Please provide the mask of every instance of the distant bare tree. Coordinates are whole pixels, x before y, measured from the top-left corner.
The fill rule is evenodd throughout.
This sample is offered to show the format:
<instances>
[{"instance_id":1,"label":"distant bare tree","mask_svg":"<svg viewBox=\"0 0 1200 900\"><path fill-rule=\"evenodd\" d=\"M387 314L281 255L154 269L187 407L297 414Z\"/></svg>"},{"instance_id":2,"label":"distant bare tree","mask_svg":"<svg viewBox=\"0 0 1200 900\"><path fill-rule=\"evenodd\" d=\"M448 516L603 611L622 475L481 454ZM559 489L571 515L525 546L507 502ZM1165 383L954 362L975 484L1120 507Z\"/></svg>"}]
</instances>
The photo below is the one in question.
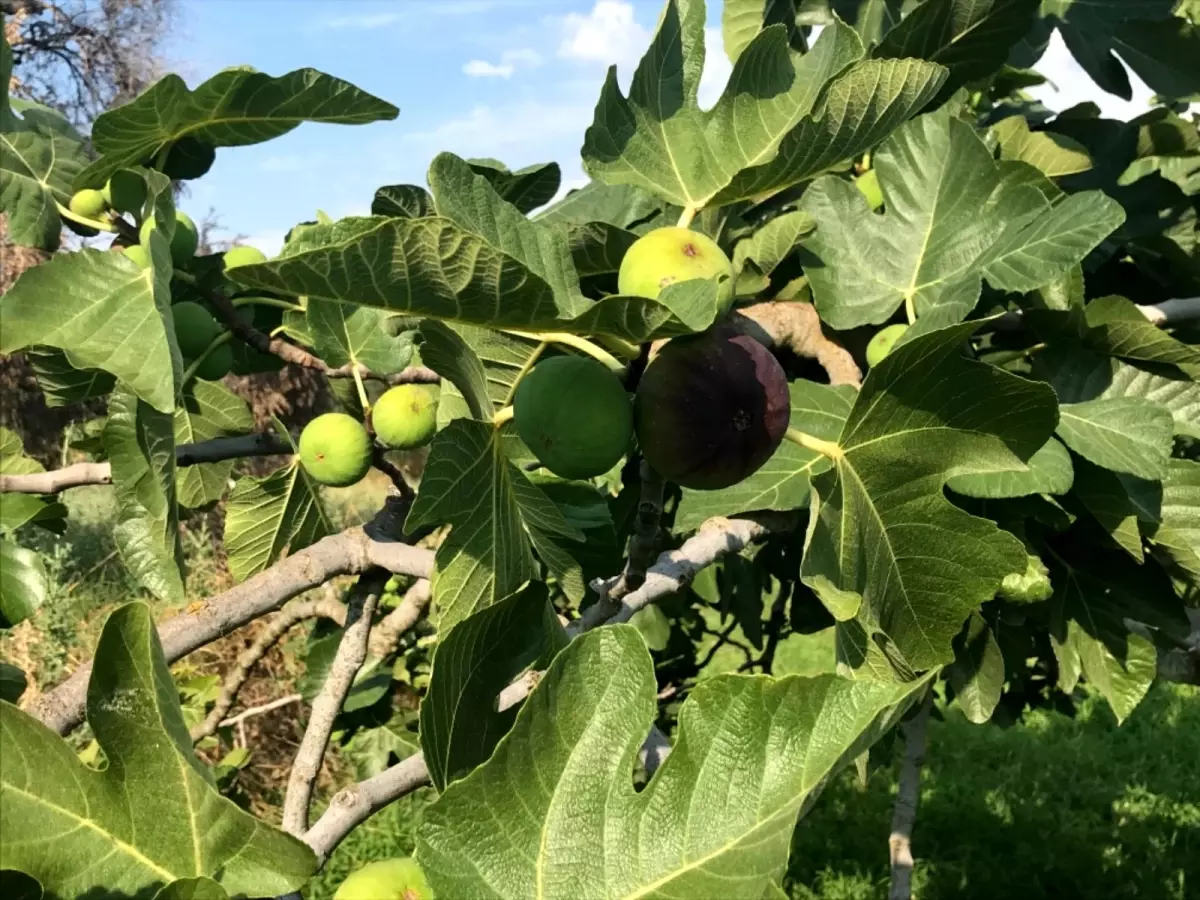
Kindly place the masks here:
<instances>
[{"instance_id":1,"label":"distant bare tree","mask_svg":"<svg viewBox=\"0 0 1200 900\"><path fill-rule=\"evenodd\" d=\"M62 112L71 122L86 133L95 118L105 110L130 100L151 84L160 73L160 52L175 12L176 0L0 0L0 8L6 16L5 31L13 50L14 70L10 90L14 96L42 103Z\"/></svg>"}]
</instances>

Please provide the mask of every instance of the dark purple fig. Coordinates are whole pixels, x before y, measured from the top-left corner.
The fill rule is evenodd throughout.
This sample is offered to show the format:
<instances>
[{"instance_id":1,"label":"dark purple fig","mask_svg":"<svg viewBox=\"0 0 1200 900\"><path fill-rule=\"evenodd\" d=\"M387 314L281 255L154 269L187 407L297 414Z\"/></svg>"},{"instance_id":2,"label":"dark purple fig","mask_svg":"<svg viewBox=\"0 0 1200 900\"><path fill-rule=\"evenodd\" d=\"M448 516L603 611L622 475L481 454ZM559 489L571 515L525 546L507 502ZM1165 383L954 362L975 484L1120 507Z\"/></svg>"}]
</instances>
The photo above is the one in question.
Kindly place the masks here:
<instances>
[{"instance_id":1,"label":"dark purple fig","mask_svg":"<svg viewBox=\"0 0 1200 900\"><path fill-rule=\"evenodd\" d=\"M662 348L641 377L635 400L635 426L642 454L652 467L667 479L689 489L716 490L736 484L755 472L769 459L782 440L789 423L790 401L786 375L774 355L755 339L728 329L717 329L700 335L673 339Z\"/></svg>"}]
</instances>

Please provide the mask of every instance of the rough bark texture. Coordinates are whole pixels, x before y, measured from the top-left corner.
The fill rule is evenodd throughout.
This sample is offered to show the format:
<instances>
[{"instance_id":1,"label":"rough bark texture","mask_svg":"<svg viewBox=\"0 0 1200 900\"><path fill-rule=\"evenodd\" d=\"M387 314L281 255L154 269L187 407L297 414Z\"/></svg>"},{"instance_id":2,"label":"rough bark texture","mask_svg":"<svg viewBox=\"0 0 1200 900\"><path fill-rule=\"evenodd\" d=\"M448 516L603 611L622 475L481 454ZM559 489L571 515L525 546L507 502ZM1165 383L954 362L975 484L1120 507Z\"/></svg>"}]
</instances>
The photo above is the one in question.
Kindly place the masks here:
<instances>
[{"instance_id":1,"label":"rough bark texture","mask_svg":"<svg viewBox=\"0 0 1200 900\"><path fill-rule=\"evenodd\" d=\"M927 727L932 705L932 693L927 693L916 714L900 727L904 737L905 751L899 775L889 845L891 869L889 900L911 900L914 862L911 845L920 792L921 774L926 751Z\"/></svg>"}]
</instances>

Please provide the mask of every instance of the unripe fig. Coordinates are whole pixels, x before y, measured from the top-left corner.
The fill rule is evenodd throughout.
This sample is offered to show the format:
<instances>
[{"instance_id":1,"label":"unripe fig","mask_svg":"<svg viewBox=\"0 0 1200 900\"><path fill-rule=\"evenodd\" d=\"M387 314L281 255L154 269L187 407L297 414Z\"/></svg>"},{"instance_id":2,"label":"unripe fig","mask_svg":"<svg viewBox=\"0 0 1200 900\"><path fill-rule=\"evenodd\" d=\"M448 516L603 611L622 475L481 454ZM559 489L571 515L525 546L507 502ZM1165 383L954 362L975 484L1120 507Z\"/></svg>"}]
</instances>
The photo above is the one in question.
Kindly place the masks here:
<instances>
[{"instance_id":1,"label":"unripe fig","mask_svg":"<svg viewBox=\"0 0 1200 900\"><path fill-rule=\"evenodd\" d=\"M150 255L147 248L139 244L126 246L123 250L124 254L138 265L142 269L150 268L151 262Z\"/></svg>"},{"instance_id":2,"label":"unripe fig","mask_svg":"<svg viewBox=\"0 0 1200 900\"><path fill-rule=\"evenodd\" d=\"M855 184L867 200L872 210L878 210L883 204L883 197L876 169L870 169L855 179Z\"/></svg>"},{"instance_id":3,"label":"unripe fig","mask_svg":"<svg viewBox=\"0 0 1200 900\"><path fill-rule=\"evenodd\" d=\"M334 900L432 900L433 893L419 865L412 858L406 857L370 863L350 875L339 887L334 896Z\"/></svg>"},{"instance_id":4,"label":"unripe fig","mask_svg":"<svg viewBox=\"0 0 1200 900\"><path fill-rule=\"evenodd\" d=\"M583 479L599 476L610 470L627 451L632 433L632 412L629 398L620 380L607 368L591 358L564 356L545 359L533 367L518 384L513 400L514 422L518 435L547 469L562 478Z\"/></svg>"},{"instance_id":5,"label":"unripe fig","mask_svg":"<svg viewBox=\"0 0 1200 900\"><path fill-rule=\"evenodd\" d=\"M777 359L754 338L726 329L716 329L699 335L673 339L663 346L644 372L638 387L634 408L639 447L647 462L664 477L684 487L700 490L717 490L739 483L762 466L779 445L789 424L790 402L787 378Z\"/></svg>"},{"instance_id":6,"label":"unripe fig","mask_svg":"<svg viewBox=\"0 0 1200 900\"><path fill-rule=\"evenodd\" d=\"M176 227L170 246L172 260L176 266L181 266L187 263L195 254L198 244L198 232L191 218L183 212L176 211ZM155 216L150 216L143 224L139 233L141 243L148 244L150 234L155 228Z\"/></svg>"},{"instance_id":7,"label":"unripe fig","mask_svg":"<svg viewBox=\"0 0 1200 900\"><path fill-rule=\"evenodd\" d=\"M195 375L200 378L210 381L220 380L232 370L234 359L231 345L227 342L216 347L206 356L202 359L196 370Z\"/></svg>"},{"instance_id":8,"label":"unripe fig","mask_svg":"<svg viewBox=\"0 0 1200 900\"><path fill-rule=\"evenodd\" d=\"M298 445L301 464L312 478L322 484L339 487L349 486L361 480L370 468L372 455L370 438L362 424L345 413L326 413L310 421L302 431Z\"/></svg>"},{"instance_id":9,"label":"unripe fig","mask_svg":"<svg viewBox=\"0 0 1200 900\"><path fill-rule=\"evenodd\" d=\"M141 178L131 171L118 171L109 180L103 190L104 196L109 206L119 211L136 214L140 213L145 202L147 194L145 182Z\"/></svg>"},{"instance_id":10,"label":"unripe fig","mask_svg":"<svg viewBox=\"0 0 1200 900\"><path fill-rule=\"evenodd\" d=\"M69 208L71 212L88 219L97 220L107 211L108 205L102 192L94 189L85 189L74 193L69 202Z\"/></svg>"},{"instance_id":11,"label":"unripe fig","mask_svg":"<svg viewBox=\"0 0 1200 900\"><path fill-rule=\"evenodd\" d=\"M422 446L432 440L437 428L437 400L432 391L423 385L410 384L393 387L382 395L373 408L372 423L377 437L384 446L394 449L411 449Z\"/></svg>"},{"instance_id":12,"label":"unripe fig","mask_svg":"<svg viewBox=\"0 0 1200 900\"><path fill-rule=\"evenodd\" d=\"M253 246L235 246L226 251L223 257L223 265L225 271L241 266L261 263L267 260L265 253Z\"/></svg>"},{"instance_id":13,"label":"unripe fig","mask_svg":"<svg viewBox=\"0 0 1200 900\"><path fill-rule=\"evenodd\" d=\"M728 310L733 300L733 272L731 262L715 241L703 234L686 228L672 226L652 230L635 241L623 257L618 274L618 293L655 299L667 285L694 279L719 278L718 300L721 313Z\"/></svg>"},{"instance_id":14,"label":"unripe fig","mask_svg":"<svg viewBox=\"0 0 1200 900\"><path fill-rule=\"evenodd\" d=\"M1035 603L1047 600L1053 595L1053 586L1049 577L1049 570L1038 556L1027 553L1027 566L1025 571L1020 573L1011 573L1004 578L997 592L999 598L1018 603Z\"/></svg>"},{"instance_id":15,"label":"unripe fig","mask_svg":"<svg viewBox=\"0 0 1200 900\"><path fill-rule=\"evenodd\" d=\"M184 301L171 306L177 343L183 356L194 359L198 357L220 333L222 329L210 312L203 306L193 301Z\"/></svg>"},{"instance_id":16,"label":"unripe fig","mask_svg":"<svg viewBox=\"0 0 1200 900\"><path fill-rule=\"evenodd\" d=\"M872 337L867 346L865 356L869 367L877 366L891 351L905 333L909 326L905 324L893 324L883 328Z\"/></svg>"}]
</instances>

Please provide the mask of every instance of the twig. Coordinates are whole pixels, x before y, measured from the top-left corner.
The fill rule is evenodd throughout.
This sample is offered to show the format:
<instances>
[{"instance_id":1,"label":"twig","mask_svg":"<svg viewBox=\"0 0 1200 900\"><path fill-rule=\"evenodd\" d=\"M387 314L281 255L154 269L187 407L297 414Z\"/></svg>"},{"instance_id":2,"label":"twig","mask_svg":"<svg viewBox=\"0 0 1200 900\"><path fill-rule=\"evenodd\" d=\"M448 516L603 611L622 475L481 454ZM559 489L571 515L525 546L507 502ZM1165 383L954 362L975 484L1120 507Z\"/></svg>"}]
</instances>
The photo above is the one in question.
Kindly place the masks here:
<instances>
[{"instance_id":1,"label":"twig","mask_svg":"<svg viewBox=\"0 0 1200 900\"><path fill-rule=\"evenodd\" d=\"M927 729L932 703L932 691L927 691L920 707L914 716L900 727L904 735L905 753L899 775L889 845L891 868L891 881L888 900L911 900L912 876L914 864L911 842L919 798L921 775L926 749Z\"/></svg>"},{"instance_id":2,"label":"twig","mask_svg":"<svg viewBox=\"0 0 1200 900\"><path fill-rule=\"evenodd\" d=\"M258 433L247 435L215 439L176 447L176 465L189 466L238 458L292 453L292 446L286 439L276 433ZM103 485L112 483L111 465L107 462L73 464L57 470L15 475L0 475L0 492L52 494L83 485Z\"/></svg>"},{"instance_id":3,"label":"twig","mask_svg":"<svg viewBox=\"0 0 1200 900\"><path fill-rule=\"evenodd\" d=\"M1137 304L1137 308L1151 323L1161 327L1168 327L1200 318L1200 296L1186 298L1172 298L1158 304L1148 305ZM1023 327L1023 311L1018 309L1009 311L983 326L985 330L1004 331L1014 331Z\"/></svg>"},{"instance_id":4,"label":"twig","mask_svg":"<svg viewBox=\"0 0 1200 900\"><path fill-rule=\"evenodd\" d=\"M172 663L195 650L229 633L250 621L279 608L285 602L340 575L361 574L375 565L394 573L426 578L433 572L433 551L393 541L374 539L366 533L369 526L349 528L338 535L330 536L282 560L274 566L226 592L208 600L201 610L176 616L158 627L166 662ZM42 696L32 710L33 715L58 734L66 734L82 722L84 716L87 684L92 669L89 662L80 666L66 681ZM378 517L393 514L390 501Z\"/></svg>"},{"instance_id":5,"label":"twig","mask_svg":"<svg viewBox=\"0 0 1200 900\"><path fill-rule=\"evenodd\" d=\"M374 657L384 658L395 649L403 635L408 632L425 613L431 600L431 586L428 580L420 579L408 589L398 605L385 616L373 629L369 645L370 654Z\"/></svg>"},{"instance_id":6,"label":"twig","mask_svg":"<svg viewBox=\"0 0 1200 900\"><path fill-rule=\"evenodd\" d=\"M602 598L566 628L571 637L589 630L606 621L625 622L636 612L650 603L676 592L689 583L697 573L725 554L739 552L751 543L763 538L772 531L786 528L792 521L788 515L761 514L728 519L717 517L704 522L696 534L676 550L661 554L647 573L643 584L621 599L619 608L610 615L606 615L612 606L604 604L610 590L622 576L603 581L593 582L592 586Z\"/></svg>"},{"instance_id":7,"label":"twig","mask_svg":"<svg viewBox=\"0 0 1200 900\"><path fill-rule=\"evenodd\" d=\"M300 837L308 828L308 818L313 790L325 755L336 718L366 657L373 616L387 578L387 572L372 571L362 575L352 594L346 614L344 631L328 674L313 704L306 729L292 766L285 797L282 818L282 829Z\"/></svg>"},{"instance_id":8,"label":"twig","mask_svg":"<svg viewBox=\"0 0 1200 900\"><path fill-rule=\"evenodd\" d=\"M320 616L336 621L340 625L344 624L346 616L346 606L332 597L295 603L284 608L250 646L240 654L234 667L226 676L220 693L213 707L202 722L190 729L191 741L196 742L216 732L224 723L225 718L255 664L295 625L308 619Z\"/></svg>"},{"instance_id":9,"label":"twig","mask_svg":"<svg viewBox=\"0 0 1200 900\"><path fill-rule=\"evenodd\" d=\"M297 692L261 705L250 707L234 716L220 721L218 727L224 728L238 726L242 724L247 720L293 703L297 703L303 701L303 696Z\"/></svg>"},{"instance_id":10,"label":"twig","mask_svg":"<svg viewBox=\"0 0 1200 900\"><path fill-rule=\"evenodd\" d=\"M660 521L663 509L664 482L661 476L643 459L640 464L641 492L633 532L630 538L627 563L623 572L607 590L601 593L595 605L603 607L592 615L606 619L617 612L622 598L643 584L657 545Z\"/></svg>"}]
</instances>

